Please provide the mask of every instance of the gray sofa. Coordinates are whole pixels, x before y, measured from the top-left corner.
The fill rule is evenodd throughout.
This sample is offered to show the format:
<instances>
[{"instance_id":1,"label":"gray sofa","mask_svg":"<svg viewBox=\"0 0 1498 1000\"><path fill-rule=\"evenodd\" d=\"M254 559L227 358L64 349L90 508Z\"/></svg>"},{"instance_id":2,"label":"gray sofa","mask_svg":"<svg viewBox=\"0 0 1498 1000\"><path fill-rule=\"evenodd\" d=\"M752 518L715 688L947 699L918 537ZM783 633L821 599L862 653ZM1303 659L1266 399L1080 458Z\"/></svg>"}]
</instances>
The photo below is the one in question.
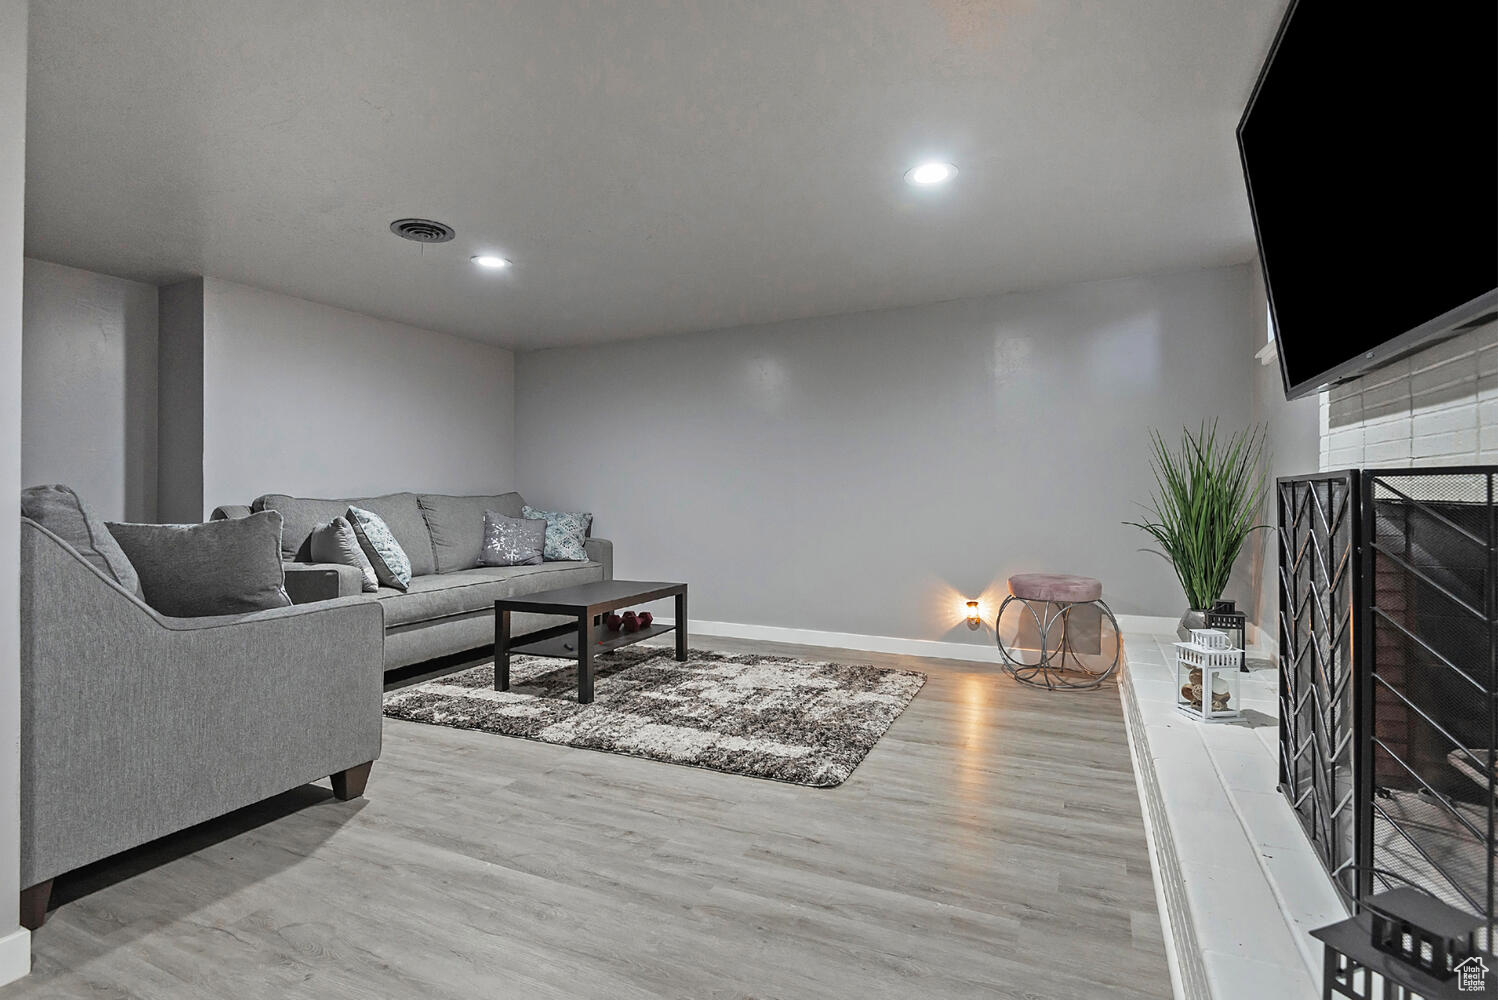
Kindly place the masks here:
<instances>
[{"instance_id":1,"label":"gray sofa","mask_svg":"<svg viewBox=\"0 0 1498 1000\"><path fill-rule=\"evenodd\" d=\"M439 657L468 652L493 643L495 599L613 578L613 546L607 539L589 538L586 542L587 562L548 562L534 566L478 567L486 510L520 517L523 501L519 493L481 496L457 496L403 492L376 497L329 500L266 494L247 505L216 508L213 518L241 517L263 510L277 510L283 517L283 552L287 591L297 605L358 596L377 601L384 609L383 667L386 671ZM374 594L363 595L360 574L355 567L311 562L309 539L316 526L344 513L351 504L373 511L384 520L412 562L413 579L406 593L383 586ZM516 635L564 622L556 617L516 614L511 625Z\"/></svg>"},{"instance_id":2,"label":"gray sofa","mask_svg":"<svg viewBox=\"0 0 1498 1000\"><path fill-rule=\"evenodd\" d=\"M382 676L369 668L382 657L384 603L356 598L210 618L171 618L159 614L84 558L73 546L33 520L21 519L21 916L32 929L43 921L53 877L329 775L338 798L358 797L381 747Z\"/></svg>"}]
</instances>

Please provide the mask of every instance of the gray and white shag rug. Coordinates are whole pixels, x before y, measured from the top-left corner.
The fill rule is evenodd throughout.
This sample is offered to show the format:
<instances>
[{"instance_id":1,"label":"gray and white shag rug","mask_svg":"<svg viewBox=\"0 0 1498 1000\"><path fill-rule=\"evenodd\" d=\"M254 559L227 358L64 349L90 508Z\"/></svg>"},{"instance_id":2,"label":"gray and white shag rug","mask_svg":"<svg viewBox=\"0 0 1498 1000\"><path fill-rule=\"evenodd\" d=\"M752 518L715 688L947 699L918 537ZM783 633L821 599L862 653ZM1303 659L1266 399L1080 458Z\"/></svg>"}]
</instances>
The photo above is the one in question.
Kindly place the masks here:
<instances>
[{"instance_id":1,"label":"gray and white shag rug","mask_svg":"<svg viewBox=\"0 0 1498 1000\"><path fill-rule=\"evenodd\" d=\"M844 782L925 683L926 675L917 672L778 657L691 650L686 662L676 661L670 648L631 646L595 659L595 702L578 705L575 661L531 656L511 657L511 691L493 691L493 663L386 693L383 712L388 717L621 754L818 787L832 787Z\"/></svg>"}]
</instances>

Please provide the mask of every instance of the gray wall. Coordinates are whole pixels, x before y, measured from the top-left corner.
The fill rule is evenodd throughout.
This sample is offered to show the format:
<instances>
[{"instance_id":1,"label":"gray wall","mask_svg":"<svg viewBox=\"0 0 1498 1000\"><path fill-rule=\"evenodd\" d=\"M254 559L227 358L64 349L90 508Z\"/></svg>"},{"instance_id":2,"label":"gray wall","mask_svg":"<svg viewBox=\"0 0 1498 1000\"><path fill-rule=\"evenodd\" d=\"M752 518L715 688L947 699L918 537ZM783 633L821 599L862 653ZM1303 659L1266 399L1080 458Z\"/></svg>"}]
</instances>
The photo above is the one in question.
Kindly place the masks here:
<instances>
[{"instance_id":1,"label":"gray wall","mask_svg":"<svg viewBox=\"0 0 1498 1000\"><path fill-rule=\"evenodd\" d=\"M1278 576L1278 542L1273 526L1277 517L1273 491L1275 478L1317 472L1319 444L1317 399L1313 396L1292 401L1286 401L1277 356L1269 355L1266 364L1257 359L1246 362L1252 367L1254 421L1266 425L1269 458L1266 478L1269 491L1260 521L1271 526L1271 530L1261 531L1247 548L1253 584L1252 603L1241 608L1265 631L1262 641L1277 642ZM1268 312L1261 271L1256 262L1251 269L1250 305L1251 338L1243 353L1249 359L1268 344Z\"/></svg>"},{"instance_id":2,"label":"gray wall","mask_svg":"<svg viewBox=\"0 0 1498 1000\"><path fill-rule=\"evenodd\" d=\"M61 482L74 486L101 516L117 520L155 520L156 510L157 287L37 260L25 261L23 329L23 481L28 484Z\"/></svg>"},{"instance_id":3,"label":"gray wall","mask_svg":"<svg viewBox=\"0 0 1498 1000\"><path fill-rule=\"evenodd\" d=\"M316 496L351 496L407 489L459 493L495 493L514 487L514 357L511 351L207 277L203 283L202 453L202 504L206 512L219 504L244 503L267 491Z\"/></svg>"},{"instance_id":4,"label":"gray wall","mask_svg":"<svg viewBox=\"0 0 1498 1000\"><path fill-rule=\"evenodd\" d=\"M1178 616L1185 602L1168 563L1145 549L1145 535L1121 524L1151 492L1147 431L1153 425L1170 435L1215 415L1228 427L1243 427L1253 413L1245 347L1251 340L1249 268L1238 266L694 335L520 354L517 379L517 481L532 502L596 511L598 533L615 539L619 577L684 579L693 585L693 618L920 639L990 642L960 624L960 600L983 593L990 615L1010 573L1026 570L1069 571L1099 576L1116 612Z\"/></svg>"},{"instance_id":5,"label":"gray wall","mask_svg":"<svg viewBox=\"0 0 1498 1000\"><path fill-rule=\"evenodd\" d=\"M21 417L24 169L28 6L25 0L0 0L0 493L18 504L21 481ZM24 974L29 967L29 938L18 925L19 818L19 520L13 515L0 522L0 609L0 984Z\"/></svg>"},{"instance_id":6,"label":"gray wall","mask_svg":"<svg viewBox=\"0 0 1498 1000\"><path fill-rule=\"evenodd\" d=\"M509 351L211 278L197 278L161 288L35 260L25 264L25 481L59 481L73 484L104 517L195 522L220 503L243 503L264 492L349 495L408 489L485 493L513 487L514 357Z\"/></svg>"}]
</instances>

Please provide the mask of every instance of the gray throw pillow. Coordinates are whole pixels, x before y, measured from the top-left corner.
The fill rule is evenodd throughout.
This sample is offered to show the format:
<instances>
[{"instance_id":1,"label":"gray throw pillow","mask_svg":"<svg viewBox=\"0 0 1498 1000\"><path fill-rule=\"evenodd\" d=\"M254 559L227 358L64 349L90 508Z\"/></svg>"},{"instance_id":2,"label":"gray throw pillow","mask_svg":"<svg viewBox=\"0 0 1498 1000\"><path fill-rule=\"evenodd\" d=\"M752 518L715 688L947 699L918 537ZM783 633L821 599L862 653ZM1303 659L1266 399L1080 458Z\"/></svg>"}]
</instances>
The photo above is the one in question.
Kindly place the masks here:
<instances>
[{"instance_id":1,"label":"gray throw pillow","mask_svg":"<svg viewBox=\"0 0 1498 1000\"><path fill-rule=\"evenodd\" d=\"M360 570L362 578L362 591L367 592L377 592L379 582L373 567L365 555L355 532L348 520L340 516L314 529L310 537L310 552L313 562L353 566Z\"/></svg>"},{"instance_id":2,"label":"gray throw pillow","mask_svg":"<svg viewBox=\"0 0 1498 1000\"><path fill-rule=\"evenodd\" d=\"M128 591L140 596L140 583L136 571L114 537L71 488L64 485L44 485L24 489L21 495L21 512L23 516L36 522L69 544L87 561Z\"/></svg>"},{"instance_id":3,"label":"gray throw pillow","mask_svg":"<svg viewBox=\"0 0 1498 1000\"><path fill-rule=\"evenodd\" d=\"M381 584L403 591L407 590L413 572L409 558L382 518L373 512L351 505L345 516L353 528L363 551L371 564Z\"/></svg>"},{"instance_id":4,"label":"gray throw pillow","mask_svg":"<svg viewBox=\"0 0 1498 1000\"><path fill-rule=\"evenodd\" d=\"M289 606L292 602L284 589L284 572L280 554L282 521L280 513L267 511L240 518L196 524L163 524L107 523L107 527L139 574L144 601L160 613L174 618L229 615Z\"/></svg>"},{"instance_id":5,"label":"gray throw pillow","mask_svg":"<svg viewBox=\"0 0 1498 1000\"><path fill-rule=\"evenodd\" d=\"M478 564L485 566L502 566L535 565L543 562L547 523L544 519L515 518L489 510L484 516L484 540Z\"/></svg>"}]
</instances>

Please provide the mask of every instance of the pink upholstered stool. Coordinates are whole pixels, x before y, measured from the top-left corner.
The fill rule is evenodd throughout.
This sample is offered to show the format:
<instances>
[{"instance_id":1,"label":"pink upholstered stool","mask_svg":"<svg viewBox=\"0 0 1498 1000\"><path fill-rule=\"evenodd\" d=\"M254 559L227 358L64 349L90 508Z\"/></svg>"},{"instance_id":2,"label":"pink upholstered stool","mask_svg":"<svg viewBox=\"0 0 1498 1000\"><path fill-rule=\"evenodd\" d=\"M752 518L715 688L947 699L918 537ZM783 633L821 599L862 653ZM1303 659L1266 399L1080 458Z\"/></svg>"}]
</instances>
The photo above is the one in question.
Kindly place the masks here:
<instances>
[{"instance_id":1,"label":"pink upholstered stool","mask_svg":"<svg viewBox=\"0 0 1498 1000\"><path fill-rule=\"evenodd\" d=\"M1009 577L1010 594L1001 605L995 624L997 644L1007 670L1017 681L1039 687L1077 689L1096 688L1117 669L1121 652L1121 637L1116 620L1102 597L1102 583L1094 578L1066 574L1026 573ZM1078 605L1093 605L1112 626L1115 636L1115 652L1111 663L1103 670L1095 670L1083 662L1072 645L1068 628L1071 610ZM1036 626L1040 640L1039 659L1032 663L1024 663L1005 646L1001 627L1005 610L1014 602L1019 602L1028 611ZM1053 647L1050 633L1059 622L1060 634ZM1074 667L1066 667L1069 653Z\"/></svg>"}]
</instances>

